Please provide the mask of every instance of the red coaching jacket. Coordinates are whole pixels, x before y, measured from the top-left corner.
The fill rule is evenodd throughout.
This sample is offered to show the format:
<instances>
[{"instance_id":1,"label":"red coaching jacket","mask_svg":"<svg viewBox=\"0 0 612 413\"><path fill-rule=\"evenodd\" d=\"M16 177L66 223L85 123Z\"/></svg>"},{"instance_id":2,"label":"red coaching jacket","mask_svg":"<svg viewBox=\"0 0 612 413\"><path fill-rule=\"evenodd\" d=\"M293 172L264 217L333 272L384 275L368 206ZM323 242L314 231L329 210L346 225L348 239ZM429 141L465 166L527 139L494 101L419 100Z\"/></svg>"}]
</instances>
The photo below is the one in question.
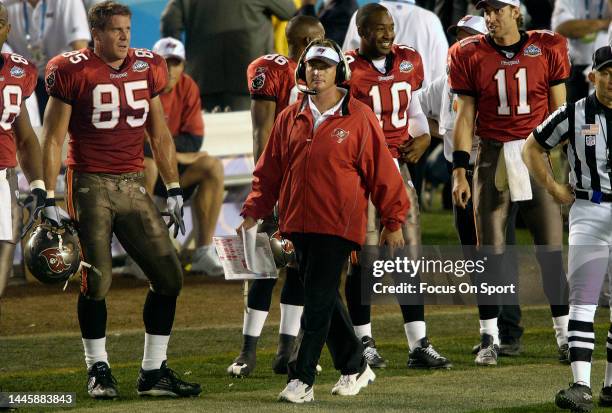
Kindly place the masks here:
<instances>
[{"instance_id":1,"label":"red coaching jacket","mask_svg":"<svg viewBox=\"0 0 612 413\"><path fill-rule=\"evenodd\" d=\"M385 139L376 117L370 108L347 94L339 112L326 119L313 134L314 119L305 98L283 110L277 117L268 143L255 168L252 190L244 204L241 215L258 219L270 215L278 199L279 205L279 226L282 234L301 233L313 233L335 235L363 245L365 241L366 215L369 195L381 215L381 223L392 232L399 229L405 218L409 203L399 172L385 143Z\"/></svg>"}]
</instances>

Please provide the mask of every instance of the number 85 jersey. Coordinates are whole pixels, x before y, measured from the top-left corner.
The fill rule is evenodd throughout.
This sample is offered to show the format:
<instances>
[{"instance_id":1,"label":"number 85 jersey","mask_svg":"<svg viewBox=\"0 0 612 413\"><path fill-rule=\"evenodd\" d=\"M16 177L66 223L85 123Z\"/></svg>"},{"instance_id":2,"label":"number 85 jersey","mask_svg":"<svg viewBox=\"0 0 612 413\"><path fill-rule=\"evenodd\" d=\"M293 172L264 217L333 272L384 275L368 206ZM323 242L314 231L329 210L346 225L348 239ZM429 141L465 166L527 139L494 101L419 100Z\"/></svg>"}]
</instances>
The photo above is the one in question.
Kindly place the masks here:
<instances>
[{"instance_id":1,"label":"number 85 jersey","mask_svg":"<svg viewBox=\"0 0 612 413\"><path fill-rule=\"evenodd\" d=\"M549 111L549 94L551 87L564 82L569 76L570 66L567 42L563 36L549 31L540 30L521 33L521 40L515 53L501 50L489 36L480 35L467 38L453 45L449 53L449 77L451 89L454 93L475 97L477 111L476 134L483 139L490 139L502 142L524 139L540 124L546 119Z\"/></svg>"},{"instance_id":2,"label":"number 85 jersey","mask_svg":"<svg viewBox=\"0 0 612 413\"><path fill-rule=\"evenodd\" d=\"M129 49L126 59L118 69L113 68L100 59L90 48L64 53L55 57L47 64L45 76L46 89L49 95L73 106L69 126L69 141L67 165L75 171L101 173L117 173L135 172L143 169L143 156L144 130L149 110L149 102L162 91L167 82L167 68L164 58L145 49Z\"/></svg>"},{"instance_id":3,"label":"number 85 jersey","mask_svg":"<svg viewBox=\"0 0 612 413\"><path fill-rule=\"evenodd\" d=\"M424 77L423 66L421 57L417 51L411 47L394 44L390 53L385 58L385 73L380 72L371 61L359 54L358 50L349 51L345 54L351 70L351 77L349 84L352 96L369 106L375 113L383 130L387 145L393 157L398 159L399 155L398 147L410 139L408 131L410 103L414 92L421 88Z\"/></svg>"},{"instance_id":4,"label":"number 85 jersey","mask_svg":"<svg viewBox=\"0 0 612 413\"><path fill-rule=\"evenodd\" d=\"M15 140L12 125L15 119L19 116L22 102L31 95L34 90L37 79L37 71L35 66L20 55L9 53L1 53L0 80L0 169L8 168L12 168L17 165Z\"/></svg>"}]
</instances>

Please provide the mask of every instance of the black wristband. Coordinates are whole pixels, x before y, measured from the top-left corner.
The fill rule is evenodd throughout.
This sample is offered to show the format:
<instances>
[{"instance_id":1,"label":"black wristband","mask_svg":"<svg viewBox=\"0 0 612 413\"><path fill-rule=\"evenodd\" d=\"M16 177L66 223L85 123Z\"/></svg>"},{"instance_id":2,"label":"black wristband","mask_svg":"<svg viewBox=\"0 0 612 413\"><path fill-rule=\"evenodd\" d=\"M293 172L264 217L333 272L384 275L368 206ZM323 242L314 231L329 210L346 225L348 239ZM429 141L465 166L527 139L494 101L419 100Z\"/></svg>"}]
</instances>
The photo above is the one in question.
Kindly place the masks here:
<instances>
[{"instance_id":1,"label":"black wristband","mask_svg":"<svg viewBox=\"0 0 612 413\"><path fill-rule=\"evenodd\" d=\"M56 206L56 202L55 198L46 198L45 201L45 207Z\"/></svg>"},{"instance_id":2,"label":"black wristband","mask_svg":"<svg viewBox=\"0 0 612 413\"><path fill-rule=\"evenodd\" d=\"M452 160L453 158L453 170L459 168L463 168L468 169L469 167L470 153L465 151L453 151Z\"/></svg>"},{"instance_id":3,"label":"black wristband","mask_svg":"<svg viewBox=\"0 0 612 413\"><path fill-rule=\"evenodd\" d=\"M178 196L178 195L182 196L183 194L183 192L181 188L179 187L175 187L177 188L172 188L167 190L167 193L168 197Z\"/></svg>"}]
</instances>

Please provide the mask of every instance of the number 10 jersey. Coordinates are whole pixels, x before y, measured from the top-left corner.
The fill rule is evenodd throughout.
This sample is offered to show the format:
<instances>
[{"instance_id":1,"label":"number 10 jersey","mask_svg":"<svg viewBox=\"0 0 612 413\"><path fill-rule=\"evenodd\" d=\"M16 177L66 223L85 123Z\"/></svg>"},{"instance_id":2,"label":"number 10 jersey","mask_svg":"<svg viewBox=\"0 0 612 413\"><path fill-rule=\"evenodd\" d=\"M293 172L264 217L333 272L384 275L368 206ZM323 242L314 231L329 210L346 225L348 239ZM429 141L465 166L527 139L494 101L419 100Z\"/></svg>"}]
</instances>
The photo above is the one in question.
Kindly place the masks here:
<instances>
[{"instance_id":1,"label":"number 10 jersey","mask_svg":"<svg viewBox=\"0 0 612 413\"><path fill-rule=\"evenodd\" d=\"M55 57L47 64L45 76L46 88L49 95L59 99L72 106L72 112L69 125L69 143L67 165L76 171L114 174L139 171L143 169L143 154L144 130L149 110L149 102L162 91L167 82L167 68L164 58L145 49L129 49L128 54L120 68L116 69L105 63L90 48L76 51L67 52Z\"/></svg>"}]
</instances>

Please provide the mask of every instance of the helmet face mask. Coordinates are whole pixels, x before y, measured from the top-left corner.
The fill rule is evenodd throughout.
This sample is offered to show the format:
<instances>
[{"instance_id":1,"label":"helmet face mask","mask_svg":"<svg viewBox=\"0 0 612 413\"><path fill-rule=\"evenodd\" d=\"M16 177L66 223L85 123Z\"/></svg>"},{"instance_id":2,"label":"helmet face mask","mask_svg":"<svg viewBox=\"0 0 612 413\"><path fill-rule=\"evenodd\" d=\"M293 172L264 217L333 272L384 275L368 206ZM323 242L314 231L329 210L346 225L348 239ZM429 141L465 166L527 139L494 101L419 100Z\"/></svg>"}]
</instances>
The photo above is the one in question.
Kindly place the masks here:
<instances>
[{"instance_id":1,"label":"helmet face mask","mask_svg":"<svg viewBox=\"0 0 612 413\"><path fill-rule=\"evenodd\" d=\"M78 271L81 261L80 257L81 251L76 231L71 225L65 225L58 227L43 223L37 226L33 231L25 246L24 254L27 266L33 276L43 283L48 284L64 283Z\"/></svg>"}]
</instances>

